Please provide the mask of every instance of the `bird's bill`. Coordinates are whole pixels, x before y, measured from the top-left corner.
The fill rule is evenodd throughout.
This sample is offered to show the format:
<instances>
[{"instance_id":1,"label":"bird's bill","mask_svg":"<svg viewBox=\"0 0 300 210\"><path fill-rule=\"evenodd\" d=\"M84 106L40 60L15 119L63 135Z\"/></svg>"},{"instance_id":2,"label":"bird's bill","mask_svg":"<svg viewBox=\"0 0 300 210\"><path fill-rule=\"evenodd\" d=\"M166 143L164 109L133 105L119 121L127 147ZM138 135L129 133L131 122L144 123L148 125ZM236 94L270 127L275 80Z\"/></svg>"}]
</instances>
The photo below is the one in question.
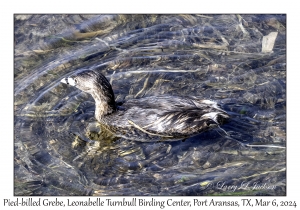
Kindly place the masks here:
<instances>
[{"instance_id":1,"label":"bird's bill","mask_svg":"<svg viewBox=\"0 0 300 210\"><path fill-rule=\"evenodd\" d=\"M69 85L74 86L76 85L76 83L74 79L69 77L70 78L65 77L67 78L63 78L61 81L61 82Z\"/></svg>"}]
</instances>

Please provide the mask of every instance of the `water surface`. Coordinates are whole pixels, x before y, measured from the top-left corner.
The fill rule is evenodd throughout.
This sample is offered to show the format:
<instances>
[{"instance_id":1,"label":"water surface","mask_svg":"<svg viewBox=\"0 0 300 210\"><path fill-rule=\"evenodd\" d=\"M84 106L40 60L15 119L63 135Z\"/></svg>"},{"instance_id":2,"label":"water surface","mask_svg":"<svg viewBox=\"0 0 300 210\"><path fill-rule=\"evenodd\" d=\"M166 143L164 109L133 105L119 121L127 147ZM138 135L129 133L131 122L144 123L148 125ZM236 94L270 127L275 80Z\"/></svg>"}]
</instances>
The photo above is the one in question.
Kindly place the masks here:
<instances>
[{"instance_id":1,"label":"water surface","mask_svg":"<svg viewBox=\"0 0 300 210\"><path fill-rule=\"evenodd\" d=\"M286 15L196 15L51 15L14 15L14 22L14 166L14 195L274 195L286 195ZM209 131L183 141L167 142L147 142L131 141L123 138L113 139L108 136L99 136L100 127L94 117L94 101L91 96L73 87L67 87L59 82L62 78L84 69L92 69L102 72L109 80L112 85L117 101L159 95L193 96L216 101L231 115L231 121L221 127L224 131L216 130ZM263 37L272 32L277 32L275 43L270 52L262 52ZM89 136L83 140L81 136Z\"/></svg>"}]
</instances>

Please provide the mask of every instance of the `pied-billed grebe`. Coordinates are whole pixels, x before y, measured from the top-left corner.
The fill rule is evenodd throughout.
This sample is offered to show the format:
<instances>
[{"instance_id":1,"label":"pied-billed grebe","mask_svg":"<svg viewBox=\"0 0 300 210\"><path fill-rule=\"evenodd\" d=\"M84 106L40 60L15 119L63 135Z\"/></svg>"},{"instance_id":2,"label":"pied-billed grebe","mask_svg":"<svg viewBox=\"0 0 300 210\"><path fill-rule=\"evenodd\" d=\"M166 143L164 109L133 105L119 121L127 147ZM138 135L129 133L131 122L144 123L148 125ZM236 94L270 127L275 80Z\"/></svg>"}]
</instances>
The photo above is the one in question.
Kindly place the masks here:
<instances>
[{"instance_id":1,"label":"pied-billed grebe","mask_svg":"<svg viewBox=\"0 0 300 210\"><path fill-rule=\"evenodd\" d=\"M115 132L117 136L121 136L130 139L142 141L147 141L163 139L168 140L177 140L198 134L202 132L222 125L230 116L216 104L218 103L208 100L201 100L196 98L172 96L167 95L146 97L139 99L132 99L125 102L119 108L116 104L114 94L111 85L104 75L96 71L90 70L86 70L75 74L67 78L62 79L61 82L68 84L92 95L95 101L95 116L98 121Z\"/></svg>"}]
</instances>

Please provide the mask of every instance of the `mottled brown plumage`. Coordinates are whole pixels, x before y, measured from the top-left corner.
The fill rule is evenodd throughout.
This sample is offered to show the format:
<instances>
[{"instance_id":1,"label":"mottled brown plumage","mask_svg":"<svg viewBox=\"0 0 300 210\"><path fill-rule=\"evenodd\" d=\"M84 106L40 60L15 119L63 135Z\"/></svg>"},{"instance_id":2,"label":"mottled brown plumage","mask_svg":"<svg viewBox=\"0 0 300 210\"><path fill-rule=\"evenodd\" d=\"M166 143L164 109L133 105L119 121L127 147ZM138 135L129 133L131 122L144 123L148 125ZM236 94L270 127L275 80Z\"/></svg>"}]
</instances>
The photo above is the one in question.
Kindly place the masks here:
<instances>
[{"instance_id":1,"label":"mottled brown plumage","mask_svg":"<svg viewBox=\"0 0 300 210\"><path fill-rule=\"evenodd\" d=\"M230 116L214 102L209 100L203 100L193 97L183 97L164 95L147 97L139 99L132 99L123 103L121 107L116 106L114 94L110 84L106 78L100 72L88 70L73 75L68 78L64 78L61 82L72 85L83 91L91 94L95 100L95 116L98 121L103 124L109 129L116 133L117 136L121 136L125 138L143 141L155 141L163 139L174 140L182 139L222 125Z\"/></svg>"}]
</instances>

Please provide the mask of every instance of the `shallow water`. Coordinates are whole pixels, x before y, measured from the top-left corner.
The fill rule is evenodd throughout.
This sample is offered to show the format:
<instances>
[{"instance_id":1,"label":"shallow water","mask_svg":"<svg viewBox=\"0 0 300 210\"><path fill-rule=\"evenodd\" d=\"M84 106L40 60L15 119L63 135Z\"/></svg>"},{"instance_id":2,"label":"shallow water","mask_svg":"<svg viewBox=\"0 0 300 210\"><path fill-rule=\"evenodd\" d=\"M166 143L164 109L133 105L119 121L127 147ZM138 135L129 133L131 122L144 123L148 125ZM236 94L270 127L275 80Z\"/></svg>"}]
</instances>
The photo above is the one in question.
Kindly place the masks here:
<instances>
[{"instance_id":1,"label":"shallow water","mask_svg":"<svg viewBox=\"0 0 300 210\"><path fill-rule=\"evenodd\" d=\"M14 104L14 195L286 195L286 15L207 15L15 15ZM217 130L209 131L182 141L166 142L141 142L108 136L99 136L100 127L94 117L94 101L91 96L73 87L69 87L59 82L62 78L82 69L94 69L102 72L111 82L117 101L163 94L185 96L195 96L216 101L231 115L231 121ZM278 32L272 52L262 53L262 38L272 32ZM90 139L81 139L86 135Z\"/></svg>"}]
</instances>

